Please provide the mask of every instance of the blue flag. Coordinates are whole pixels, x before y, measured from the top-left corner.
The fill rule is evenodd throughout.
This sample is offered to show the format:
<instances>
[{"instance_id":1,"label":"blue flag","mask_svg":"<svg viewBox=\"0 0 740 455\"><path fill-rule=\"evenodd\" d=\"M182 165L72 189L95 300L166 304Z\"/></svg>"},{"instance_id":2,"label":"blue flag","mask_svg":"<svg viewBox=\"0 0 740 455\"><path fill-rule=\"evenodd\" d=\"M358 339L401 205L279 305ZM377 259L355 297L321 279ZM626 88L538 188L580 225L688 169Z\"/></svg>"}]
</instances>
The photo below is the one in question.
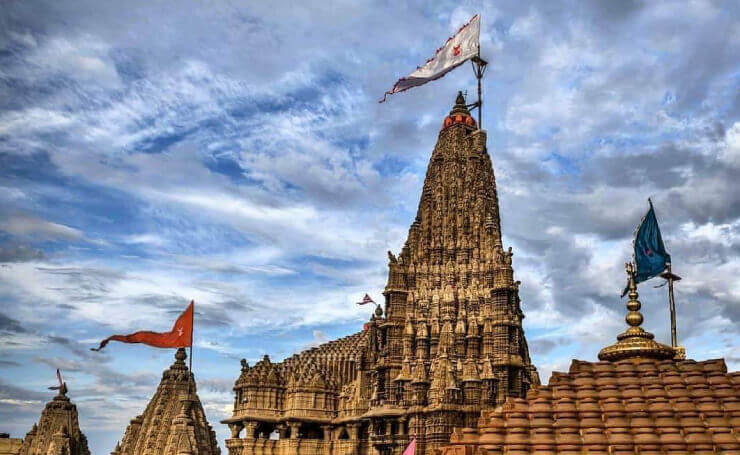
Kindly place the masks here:
<instances>
[{"instance_id":1,"label":"blue flag","mask_svg":"<svg viewBox=\"0 0 740 455\"><path fill-rule=\"evenodd\" d=\"M658 275L663 272L671 261L670 256L665 248L653 207L652 202L648 199L650 207L637 229L634 242L634 257L636 266L635 279L635 284L645 281ZM626 295L627 287L622 295Z\"/></svg>"}]
</instances>

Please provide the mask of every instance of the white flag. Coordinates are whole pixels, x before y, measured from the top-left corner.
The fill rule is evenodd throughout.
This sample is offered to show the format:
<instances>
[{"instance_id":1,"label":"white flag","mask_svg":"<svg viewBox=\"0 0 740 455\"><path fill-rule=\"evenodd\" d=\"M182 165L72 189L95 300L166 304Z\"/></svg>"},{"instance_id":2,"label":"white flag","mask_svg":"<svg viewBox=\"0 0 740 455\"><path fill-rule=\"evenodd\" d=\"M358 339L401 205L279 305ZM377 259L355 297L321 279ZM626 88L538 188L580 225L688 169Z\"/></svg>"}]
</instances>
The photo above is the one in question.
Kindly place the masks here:
<instances>
[{"instance_id":1,"label":"white flag","mask_svg":"<svg viewBox=\"0 0 740 455\"><path fill-rule=\"evenodd\" d=\"M478 55L479 49L480 21L480 15L476 14L470 21L461 27L454 36L450 37L444 45L436 51L435 56L430 59L423 65L406 77L399 79L390 91L387 91L384 97L380 102L384 102L388 95L404 91L410 88L422 85L430 81L440 78L450 71L474 56Z\"/></svg>"}]
</instances>

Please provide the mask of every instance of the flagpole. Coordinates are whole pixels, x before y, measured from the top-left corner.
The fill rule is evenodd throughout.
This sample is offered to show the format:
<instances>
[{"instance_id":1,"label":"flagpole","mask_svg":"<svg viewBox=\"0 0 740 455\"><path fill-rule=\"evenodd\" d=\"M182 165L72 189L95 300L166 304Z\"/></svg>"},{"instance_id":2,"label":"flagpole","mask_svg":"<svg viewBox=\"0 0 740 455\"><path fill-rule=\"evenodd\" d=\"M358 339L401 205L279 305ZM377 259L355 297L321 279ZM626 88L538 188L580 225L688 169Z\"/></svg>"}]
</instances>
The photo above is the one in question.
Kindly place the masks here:
<instances>
[{"instance_id":1,"label":"flagpole","mask_svg":"<svg viewBox=\"0 0 740 455\"><path fill-rule=\"evenodd\" d=\"M192 301L193 307L191 326L192 327L190 341L190 346L189 365L188 370L189 374L188 379L188 399L192 398L191 397L192 383L193 371L192 373L193 350L194 326L194 301Z\"/></svg>"},{"instance_id":2,"label":"flagpole","mask_svg":"<svg viewBox=\"0 0 740 455\"><path fill-rule=\"evenodd\" d=\"M479 129L482 129L482 73L480 70L480 62L478 68L477 80L478 98L478 121ZM481 61L480 56L480 44L478 44L478 49L477 56L479 61Z\"/></svg>"},{"instance_id":3,"label":"flagpole","mask_svg":"<svg viewBox=\"0 0 740 455\"><path fill-rule=\"evenodd\" d=\"M480 57L480 44L478 44L478 48L477 55L471 59L473 66L474 73L477 80L477 85L478 99L477 103L474 103L478 110L478 128L482 130L482 78L485 72L486 67L488 62L484 60Z\"/></svg>"},{"instance_id":4,"label":"flagpole","mask_svg":"<svg viewBox=\"0 0 740 455\"><path fill-rule=\"evenodd\" d=\"M668 281L668 286L669 308L670 314L671 336L671 346L674 348L678 347L677 338L676 319L676 315L674 295L674 289L673 285L674 281L680 281L682 278L672 273L671 265L669 262L665 271L660 276Z\"/></svg>"}]
</instances>

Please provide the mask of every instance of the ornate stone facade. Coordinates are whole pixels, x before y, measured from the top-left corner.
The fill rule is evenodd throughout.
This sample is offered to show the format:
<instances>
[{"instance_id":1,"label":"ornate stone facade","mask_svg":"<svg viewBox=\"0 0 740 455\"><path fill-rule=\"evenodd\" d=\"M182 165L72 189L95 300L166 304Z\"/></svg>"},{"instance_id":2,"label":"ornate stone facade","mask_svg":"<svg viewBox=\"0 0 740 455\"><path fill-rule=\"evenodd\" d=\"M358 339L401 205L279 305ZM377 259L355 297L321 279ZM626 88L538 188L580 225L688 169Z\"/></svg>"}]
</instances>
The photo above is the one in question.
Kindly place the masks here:
<instances>
[{"instance_id":1,"label":"ornate stone facade","mask_svg":"<svg viewBox=\"0 0 740 455\"><path fill-rule=\"evenodd\" d=\"M196 390L195 379L185 363L186 353L181 347L175 354L175 362L163 372L162 379L155 393L143 413L131 421L121 441L111 455L220 455L215 433L208 422ZM193 391L189 393L189 380Z\"/></svg>"},{"instance_id":2,"label":"ornate stone facade","mask_svg":"<svg viewBox=\"0 0 740 455\"><path fill-rule=\"evenodd\" d=\"M234 387L235 397L233 416L223 421L230 426L232 437L225 442L231 455L398 455L414 436L417 440L417 454L429 453L448 442L453 429L474 425L482 411L502 404L508 396L521 397L540 381L531 363L523 330L518 285L513 276L511 247L507 252L502 247L497 191L491 160L486 148L486 132L478 129L459 93L454 107L446 118L430 160L416 217L409 230L408 238L398 257L389 252L389 273L385 292L385 312L378 307L363 331L292 356L281 363L272 363L267 356L251 368L245 361Z\"/></svg>"},{"instance_id":3,"label":"ornate stone facade","mask_svg":"<svg viewBox=\"0 0 740 455\"><path fill-rule=\"evenodd\" d=\"M10 438L9 434L5 433L0 433L0 455L16 455L19 453L22 446L23 440L22 438Z\"/></svg>"},{"instance_id":4,"label":"ornate stone facade","mask_svg":"<svg viewBox=\"0 0 740 455\"><path fill-rule=\"evenodd\" d=\"M600 362L573 361L568 373L553 373L548 385L534 389L525 399L513 398L497 409L483 414L477 427L454 432L451 444L441 450L441 455L572 454L606 455L661 454L740 454L740 372L728 373L723 359L701 361L685 360L670 347L653 341L653 335L639 327L642 321L636 288L631 280L627 321L630 327L618 337L618 342L603 349L599 354Z\"/></svg>"},{"instance_id":5,"label":"ornate stone facade","mask_svg":"<svg viewBox=\"0 0 740 455\"><path fill-rule=\"evenodd\" d=\"M38 424L34 424L32 428L26 435L20 448L19 455L90 455L85 435L80 430L76 405L66 396L67 390L66 384L62 384L58 394L53 400L47 403L41 414Z\"/></svg>"}]
</instances>

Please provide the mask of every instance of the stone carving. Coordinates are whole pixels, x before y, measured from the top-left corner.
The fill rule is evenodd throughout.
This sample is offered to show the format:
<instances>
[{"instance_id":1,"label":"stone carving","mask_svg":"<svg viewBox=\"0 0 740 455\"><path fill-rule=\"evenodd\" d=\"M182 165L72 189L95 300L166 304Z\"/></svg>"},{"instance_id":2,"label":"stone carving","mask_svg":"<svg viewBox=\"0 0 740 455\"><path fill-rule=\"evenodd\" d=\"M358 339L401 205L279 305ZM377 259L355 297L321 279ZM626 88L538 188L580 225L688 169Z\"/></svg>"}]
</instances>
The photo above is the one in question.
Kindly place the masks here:
<instances>
[{"instance_id":1,"label":"stone carving","mask_svg":"<svg viewBox=\"0 0 740 455\"><path fill-rule=\"evenodd\" d=\"M186 354L185 350L181 348L176 351L174 363L162 375L162 379L155 393L142 414L133 419L125 431L123 438L110 455L220 455L220 450L217 443L215 432L209 424L197 393L195 381L185 364ZM247 366L245 360L241 367Z\"/></svg>"},{"instance_id":2,"label":"stone carving","mask_svg":"<svg viewBox=\"0 0 740 455\"><path fill-rule=\"evenodd\" d=\"M445 120L427 170L418 211L399 256L388 252L389 268L384 309L373 314L362 332L304 351L276 364L267 357L242 371L235 383L235 402L232 417L222 421L230 426L232 437L225 442L230 455L399 455L413 437L417 438L417 455L429 454L448 442L453 429L475 425L482 410L490 410L503 403L507 396L524 397L530 387L540 384L532 365L521 324L523 316L511 264L512 251L502 252L499 211L492 161L485 148L485 132L477 129L461 94L450 115Z\"/></svg>"},{"instance_id":3,"label":"stone carving","mask_svg":"<svg viewBox=\"0 0 740 455\"><path fill-rule=\"evenodd\" d=\"M41 414L38 424L34 424L32 428L26 435L20 448L19 455L90 455L85 435L80 430L76 405L72 403L68 397L66 384L62 382L58 394L45 407Z\"/></svg>"}]
</instances>

